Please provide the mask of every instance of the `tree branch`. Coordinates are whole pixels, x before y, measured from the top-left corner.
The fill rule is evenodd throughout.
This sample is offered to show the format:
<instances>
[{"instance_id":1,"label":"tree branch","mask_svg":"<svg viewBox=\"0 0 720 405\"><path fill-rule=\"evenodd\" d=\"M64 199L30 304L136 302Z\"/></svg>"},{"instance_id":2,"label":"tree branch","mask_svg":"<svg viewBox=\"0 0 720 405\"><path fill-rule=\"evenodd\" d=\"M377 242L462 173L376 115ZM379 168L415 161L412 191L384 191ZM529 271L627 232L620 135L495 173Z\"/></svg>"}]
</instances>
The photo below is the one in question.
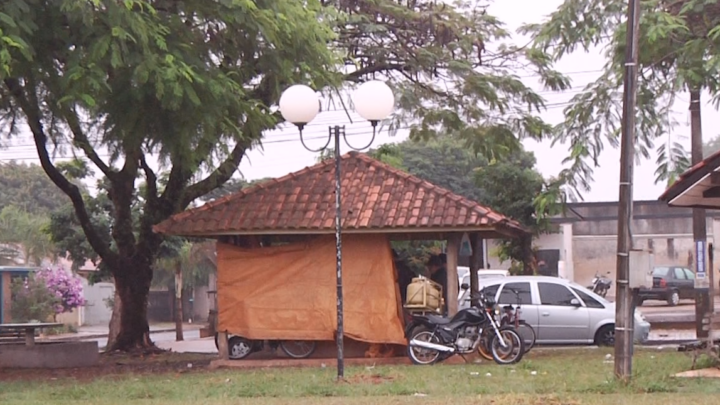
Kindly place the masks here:
<instances>
[{"instance_id":1,"label":"tree branch","mask_svg":"<svg viewBox=\"0 0 720 405\"><path fill-rule=\"evenodd\" d=\"M388 63L390 64L373 65L362 68L355 71L346 75L345 78L346 81L358 82L362 77L372 74L377 73L393 71L405 72L410 69L406 65L400 64Z\"/></svg>"},{"instance_id":2,"label":"tree branch","mask_svg":"<svg viewBox=\"0 0 720 405\"><path fill-rule=\"evenodd\" d=\"M114 179L115 171L111 168L102 160L94 149L80 124L76 111L66 106L60 106L59 110L69 127L73 135L73 146L80 148L85 154L102 172L112 182ZM51 67L48 71L52 79L53 84L57 83L58 79L57 72ZM55 94L63 94L55 85Z\"/></svg>"},{"instance_id":3,"label":"tree branch","mask_svg":"<svg viewBox=\"0 0 720 405\"><path fill-rule=\"evenodd\" d=\"M157 181L157 177L153 170L149 166L146 161L144 154L141 154L139 161L140 161L140 165L143 170L145 174L147 188L145 197L148 203L156 202L158 198Z\"/></svg>"},{"instance_id":4,"label":"tree branch","mask_svg":"<svg viewBox=\"0 0 720 405\"><path fill-rule=\"evenodd\" d=\"M194 200L206 194L225 183L229 180L238 168L240 163L248 148L250 147L251 141L245 141L237 144L224 162L220 165L209 175L204 179L192 185L187 187L180 201L181 210L185 208Z\"/></svg>"},{"instance_id":5,"label":"tree branch","mask_svg":"<svg viewBox=\"0 0 720 405\"><path fill-rule=\"evenodd\" d=\"M4 83L23 111L33 136L41 166L53 183L65 193L71 200L77 217L89 243L99 256L112 267L119 259L118 255L111 250L110 246L102 243L102 239L92 224L79 188L69 181L52 163L46 147L48 137L43 128L39 104L37 97L34 93L34 86L30 85L32 89L28 94L30 101L26 96L23 88L17 79L4 79ZM32 83L32 79L28 77L28 83Z\"/></svg>"}]
</instances>

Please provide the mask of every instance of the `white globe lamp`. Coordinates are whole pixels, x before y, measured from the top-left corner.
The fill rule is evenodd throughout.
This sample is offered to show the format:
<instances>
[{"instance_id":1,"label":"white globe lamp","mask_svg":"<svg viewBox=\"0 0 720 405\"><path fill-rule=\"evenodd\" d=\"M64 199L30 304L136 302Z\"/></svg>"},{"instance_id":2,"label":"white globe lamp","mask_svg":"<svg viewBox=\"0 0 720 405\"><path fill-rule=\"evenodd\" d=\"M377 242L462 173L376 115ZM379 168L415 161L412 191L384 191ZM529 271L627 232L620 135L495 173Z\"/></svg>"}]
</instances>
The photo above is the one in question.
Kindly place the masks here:
<instances>
[{"instance_id":1,"label":"white globe lamp","mask_svg":"<svg viewBox=\"0 0 720 405\"><path fill-rule=\"evenodd\" d=\"M282 94L279 101L279 109L284 119L298 126L301 130L304 126L315 118L319 112L320 106L319 98L316 92L308 86L304 85L293 85L286 89Z\"/></svg>"},{"instance_id":2,"label":"white globe lamp","mask_svg":"<svg viewBox=\"0 0 720 405\"><path fill-rule=\"evenodd\" d=\"M379 121L385 120L393 112L395 104L395 99L392 91L388 85L381 81L373 80L364 83L353 93L352 100L356 111L360 116L369 121L375 127Z\"/></svg>"}]
</instances>

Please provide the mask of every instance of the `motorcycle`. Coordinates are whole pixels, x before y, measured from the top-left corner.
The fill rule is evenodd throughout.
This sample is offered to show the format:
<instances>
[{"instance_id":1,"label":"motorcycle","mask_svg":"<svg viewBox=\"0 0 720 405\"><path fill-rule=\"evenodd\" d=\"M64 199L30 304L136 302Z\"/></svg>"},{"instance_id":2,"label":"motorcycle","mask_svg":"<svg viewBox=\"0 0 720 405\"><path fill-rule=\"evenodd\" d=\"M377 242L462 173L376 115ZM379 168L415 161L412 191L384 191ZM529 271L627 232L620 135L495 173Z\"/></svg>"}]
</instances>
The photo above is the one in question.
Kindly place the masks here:
<instances>
[{"instance_id":1,"label":"motorcycle","mask_svg":"<svg viewBox=\"0 0 720 405\"><path fill-rule=\"evenodd\" d=\"M316 349L316 341L276 340L253 340L231 334L228 338L228 344L229 358L233 360L239 360L244 358L252 353L262 351L266 345L274 352L279 348L287 355L292 358L301 359L310 357ZM219 350L218 338L218 334L215 334L215 345Z\"/></svg>"},{"instance_id":2,"label":"motorcycle","mask_svg":"<svg viewBox=\"0 0 720 405\"><path fill-rule=\"evenodd\" d=\"M405 330L405 334L408 341L408 356L415 365L430 365L444 360L455 354L462 356L475 352L479 349L481 344L486 343L490 350L493 360L498 364L505 365L519 362L525 353L523 340L511 326L501 327L495 318L497 310L494 302L480 293L478 299L480 305L461 310L451 318L435 315L413 315Z\"/></svg>"},{"instance_id":3,"label":"motorcycle","mask_svg":"<svg viewBox=\"0 0 720 405\"><path fill-rule=\"evenodd\" d=\"M601 296L601 297L605 297L610 288L612 284L612 280L606 277L602 276L597 272L592 280L591 285L587 287L588 289ZM610 274L610 271L605 274Z\"/></svg>"}]
</instances>

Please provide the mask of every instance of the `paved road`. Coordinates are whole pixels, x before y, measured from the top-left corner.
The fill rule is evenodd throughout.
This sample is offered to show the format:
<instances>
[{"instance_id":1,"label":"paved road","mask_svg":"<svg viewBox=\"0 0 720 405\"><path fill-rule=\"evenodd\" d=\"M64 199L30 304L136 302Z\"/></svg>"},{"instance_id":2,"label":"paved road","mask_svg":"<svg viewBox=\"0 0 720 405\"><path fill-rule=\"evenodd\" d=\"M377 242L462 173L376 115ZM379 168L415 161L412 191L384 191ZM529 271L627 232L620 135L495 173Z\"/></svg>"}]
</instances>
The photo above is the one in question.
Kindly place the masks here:
<instances>
[{"instance_id":1,"label":"paved road","mask_svg":"<svg viewBox=\"0 0 720 405\"><path fill-rule=\"evenodd\" d=\"M661 302L648 302L638 309L643 313L650 323L657 322L655 323L695 322L695 308L694 300L682 300L678 306L671 307ZM715 311L716 313L720 312L720 298L716 297L715 302Z\"/></svg>"}]
</instances>

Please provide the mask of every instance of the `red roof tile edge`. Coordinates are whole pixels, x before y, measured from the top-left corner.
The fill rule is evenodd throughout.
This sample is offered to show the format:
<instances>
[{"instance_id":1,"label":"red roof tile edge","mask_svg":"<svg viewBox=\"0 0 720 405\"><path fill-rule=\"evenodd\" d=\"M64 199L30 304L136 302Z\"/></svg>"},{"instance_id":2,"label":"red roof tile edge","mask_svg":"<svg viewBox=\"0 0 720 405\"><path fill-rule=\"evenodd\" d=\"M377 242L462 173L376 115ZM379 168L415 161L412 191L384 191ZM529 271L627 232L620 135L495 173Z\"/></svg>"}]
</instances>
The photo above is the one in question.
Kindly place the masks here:
<instances>
[{"instance_id":1,"label":"red roof tile edge","mask_svg":"<svg viewBox=\"0 0 720 405\"><path fill-rule=\"evenodd\" d=\"M692 184L688 184L689 178L707 166L713 166L712 172L720 166L720 151L718 151L694 165L681 174L676 181L662 193L658 200L668 202L676 197L688 188L692 186Z\"/></svg>"}]
</instances>

